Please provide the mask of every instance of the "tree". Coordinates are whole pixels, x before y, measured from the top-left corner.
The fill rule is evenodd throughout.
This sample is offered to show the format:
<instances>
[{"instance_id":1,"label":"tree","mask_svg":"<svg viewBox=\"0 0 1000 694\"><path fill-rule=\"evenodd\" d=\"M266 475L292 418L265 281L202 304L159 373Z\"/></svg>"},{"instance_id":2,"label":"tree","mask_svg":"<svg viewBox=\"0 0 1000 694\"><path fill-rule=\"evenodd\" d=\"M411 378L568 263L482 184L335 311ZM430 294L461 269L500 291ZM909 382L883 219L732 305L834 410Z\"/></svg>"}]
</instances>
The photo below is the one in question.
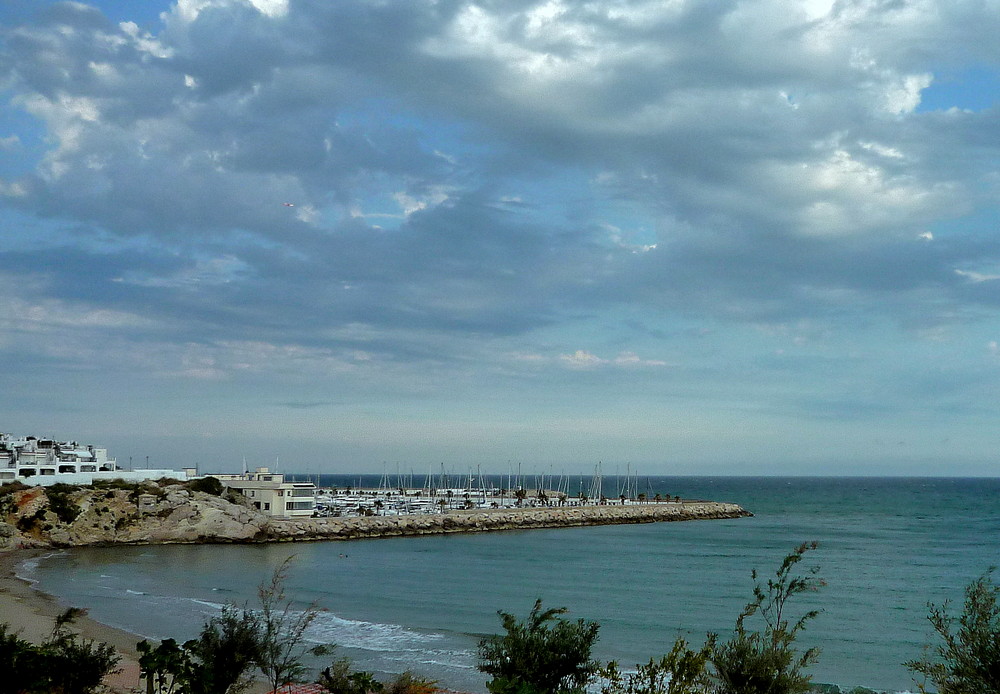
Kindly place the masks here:
<instances>
[{"instance_id":1,"label":"tree","mask_svg":"<svg viewBox=\"0 0 1000 694\"><path fill-rule=\"evenodd\" d=\"M283 684L301 681L308 668L303 661L307 654L321 655L329 650L325 646L307 647L305 643L305 631L318 614L316 606L312 605L300 610L293 609L292 601L286 596L284 588L292 556L277 567L270 581L258 587L258 598L260 603L258 641L258 648L254 659L273 691Z\"/></svg>"},{"instance_id":2,"label":"tree","mask_svg":"<svg viewBox=\"0 0 1000 694\"><path fill-rule=\"evenodd\" d=\"M328 650L323 646L308 648L305 643L305 631L318 612L313 605L303 610L293 610L291 601L285 596L284 587L291 556L277 568L269 581L258 588L259 609L229 605L224 606L221 613L206 622L197 638L180 645L173 639L166 639L155 647L146 641L140 642L137 647L142 675L146 680L148 694L234 694L247 690L252 682L251 673L256 665L273 690L286 683L301 681L308 669L304 662L306 654L322 655Z\"/></svg>"},{"instance_id":3,"label":"tree","mask_svg":"<svg viewBox=\"0 0 1000 694\"><path fill-rule=\"evenodd\" d=\"M698 652L690 650L686 641L682 638L678 638L670 652L658 661L651 659L647 665L637 665L636 673L623 675L613 660L600 672L603 679L601 694L702 694L709 691L711 683L707 670L707 665L711 652L713 643L709 640Z\"/></svg>"},{"instance_id":4,"label":"tree","mask_svg":"<svg viewBox=\"0 0 1000 694\"><path fill-rule=\"evenodd\" d=\"M110 644L81 640L67 628L83 611L76 608L69 608L55 618L54 627L49 637L40 644L33 644L10 632L8 624L0 624L0 669L3 673L0 683L0 692L7 694L85 694L95 691L105 677L113 672L120 658Z\"/></svg>"},{"instance_id":5,"label":"tree","mask_svg":"<svg viewBox=\"0 0 1000 694\"><path fill-rule=\"evenodd\" d=\"M918 683L921 692L926 692L926 682L930 680L940 694L1000 694L1000 599L1000 588L993 583L990 570L966 587L963 613L958 617L956 630L956 619L948 613L948 602L941 606L930 605L928 619L944 643L933 649L934 659L927 652L922 659L904 663L908 668L924 677L924 683Z\"/></svg>"},{"instance_id":6,"label":"tree","mask_svg":"<svg viewBox=\"0 0 1000 694\"><path fill-rule=\"evenodd\" d=\"M713 645L711 657L718 694L799 694L809 691L812 677L802 672L804 668L816 661L819 651L815 647L800 653L793 646L798 633L820 613L816 610L808 611L793 623L788 620L786 609L791 598L804 592L818 590L825 583L817 577L818 567L810 568L805 576L793 575L792 571L808 551L815 549L818 543L813 542L801 545L784 558L773 579L768 579L765 586L758 582L756 570L751 574L755 582L752 601L748 603L737 619L734 636L724 644L714 644L716 635L709 635ZM761 631L749 631L746 620L757 616L763 623Z\"/></svg>"},{"instance_id":7,"label":"tree","mask_svg":"<svg viewBox=\"0 0 1000 694\"><path fill-rule=\"evenodd\" d=\"M600 665L591 659L591 650L598 636L599 624L581 619L574 622L558 617L566 612L566 608L542 609L542 601L537 599L526 621L519 621L513 614L498 611L505 634L487 637L479 643L479 670L493 676L487 687L492 694L530 694L581 693L594 678Z\"/></svg>"}]
</instances>

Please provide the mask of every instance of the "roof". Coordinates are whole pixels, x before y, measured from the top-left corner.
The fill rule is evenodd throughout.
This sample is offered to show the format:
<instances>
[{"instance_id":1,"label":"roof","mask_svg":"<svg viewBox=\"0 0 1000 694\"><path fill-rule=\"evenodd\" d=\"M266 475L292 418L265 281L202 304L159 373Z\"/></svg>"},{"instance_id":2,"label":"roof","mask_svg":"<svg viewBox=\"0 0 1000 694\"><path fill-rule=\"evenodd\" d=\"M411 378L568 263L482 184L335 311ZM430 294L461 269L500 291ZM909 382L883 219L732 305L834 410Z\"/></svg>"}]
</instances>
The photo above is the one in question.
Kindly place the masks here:
<instances>
[{"instance_id":1,"label":"roof","mask_svg":"<svg viewBox=\"0 0 1000 694\"><path fill-rule=\"evenodd\" d=\"M290 683L281 686L268 694L330 694L328 690L318 683Z\"/></svg>"}]
</instances>

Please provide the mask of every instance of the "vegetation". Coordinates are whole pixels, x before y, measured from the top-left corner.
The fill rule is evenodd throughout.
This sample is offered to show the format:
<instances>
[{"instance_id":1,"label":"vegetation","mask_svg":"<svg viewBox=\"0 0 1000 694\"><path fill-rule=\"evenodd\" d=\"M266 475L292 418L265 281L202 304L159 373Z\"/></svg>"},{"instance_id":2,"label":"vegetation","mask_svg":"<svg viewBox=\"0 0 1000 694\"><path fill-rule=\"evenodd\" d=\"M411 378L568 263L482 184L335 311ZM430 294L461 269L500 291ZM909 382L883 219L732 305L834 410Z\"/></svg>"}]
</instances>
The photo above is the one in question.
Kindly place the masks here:
<instances>
[{"instance_id":1,"label":"vegetation","mask_svg":"<svg viewBox=\"0 0 1000 694\"><path fill-rule=\"evenodd\" d=\"M558 617L566 612L565 608L542 609L542 602L539 598L525 621L518 620L513 614L498 611L505 634L484 638L479 645L480 669L494 678L486 685L492 694L548 694L582 692L595 677L600 665L591 658L591 650L598 637L599 624L581 619L574 622Z\"/></svg>"},{"instance_id":2,"label":"vegetation","mask_svg":"<svg viewBox=\"0 0 1000 694\"><path fill-rule=\"evenodd\" d=\"M76 502L72 499L71 495L82 488L78 485L72 485L61 483L56 483L46 488L46 494L49 504L49 508L63 523L72 523L79 515L82 512Z\"/></svg>"},{"instance_id":3,"label":"vegetation","mask_svg":"<svg viewBox=\"0 0 1000 694\"><path fill-rule=\"evenodd\" d=\"M904 664L925 679L918 685L922 693L927 691L927 683L931 682L940 694L1000 694L1000 599L1000 588L993 583L991 569L966 587L964 608L957 620L948 613L948 602L941 606L930 604L928 619L943 642L919 659Z\"/></svg>"},{"instance_id":4,"label":"vegetation","mask_svg":"<svg viewBox=\"0 0 1000 694\"><path fill-rule=\"evenodd\" d=\"M324 647L307 648L305 644L305 630L317 614L316 608L311 606L303 610L293 610L291 601L286 598L284 588L291 557L278 567L269 581L258 588L259 609L226 605L220 615L209 620L197 638L179 645L171 638L154 647L145 640L138 645L141 673L150 685L149 694L235 694L246 689L255 668L263 675L273 691L283 684L302 681L308 669L304 661L307 654L321 655L327 651Z\"/></svg>"},{"instance_id":5,"label":"vegetation","mask_svg":"<svg viewBox=\"0 0 1000 694\"><path fill-rule=\"evenodd\" d=\"M198 637L179 646L173 639L167 639L154 648L146 640L136 646L140 654L139 664L144 676L148 678L153 690L162 694L235 694L248 688L252 680L250 676L257 647L257 629L253 614L228 605L224 607L220 615L212 618L206 623Z\"/></svg>"},{"instance_id":6,"label":"vegetation","mask_svg":"<svg viewBox=\"0 0 1000 694\"><path fill-rule=\"evenodd\" d=\"M332 694L434 694L439 691L435 681L420 678L409 671L403 672L386 684L377 680L371 672L353 670L351 662L348 658L339 658L321 672L317 682Z\"/></svg>"},{"instance_id":7,"label":"vegetation","mask_svg":"<svg viewBox=\"0 0 1000 694\"><path fill-rule=\"evenodd\" d=\"M623 675L614 660L601 671L602 683L601 694L701 694L710 690L711 680L707 671L707 664L712 652L712 642L707 643L698 651L692 651L683 638L678 638L670 652L658 661L651 659L647 665L637 665L637 672L633 674Z\"/></svg>"},{"instance_id":8,"label":"vegetation","mask_svg":"<svg viewBox=\"0 0 1000 694\"><path fill-rule=\"evenodd\" d=\"M737 618L734 636L723 644L714 644L715 636L711 635L712 646L711 661L718 694L801 694L810 690L811 678L803 670L817 660L819 651L813 647L801 653L796 650L794 643L799 633L819 612L815 610L809 611L791 623L787 612L788 600L802 593L817 590L825 583L815 576L819 568L813 567L803 576L793 574L793 570L807 552L816 548L818 544L814 542L801 545L784 558L774 577L763 584L757 581L756 570L752 575L755 582L752 599ZM747 628L747 620L755 617L762 623L760 631L752 631Z\"/></svg>"},{"instance_id":9,"label":"vegetation","mask_svg":"<svg viewBox=\"0 0 1000 694\"><path fill-rule=\"evenodd\" d=\"M295 610L291 600L286 597L284 587L292 557L289 557L277 568L269 582L260 586L258 590L260 609L258 616L258 648L255 661L273 690L284 684L303 681L303 675L309 670L304 662L306 654L321 655L329 650L323 646L308 648L305 643L305 631L319 612L313 604L302 610Z\"/></svg>"},{"instance_id":10,"label":"vegetation","mask_svg":"<svg viewBox=\"0 0 1000 694\"><path fill-rule=\"evenodd\" d=\"M75 608L70 608L55 618L54 628L46 640L36 645L22 639L5 624L0 624L0 672L4 673L0 681L0 694L87 694L96 690L105 676L113 672L119 659L111 645L81 640L77 634L71 632L68 627L83 612Z\"/></svg>"},{"instance_id":11,"label":"vegetation","mask_svg":"<svg viewBox=\"0 0 1000 694\"><path fill-rule=\"evenodd\" d=\"M226 487L216 477L209 476L189 481L185 483L185 487L190 491L195 492L202 492L217 496L221 496Z\"/></svg>"}]
</instances>

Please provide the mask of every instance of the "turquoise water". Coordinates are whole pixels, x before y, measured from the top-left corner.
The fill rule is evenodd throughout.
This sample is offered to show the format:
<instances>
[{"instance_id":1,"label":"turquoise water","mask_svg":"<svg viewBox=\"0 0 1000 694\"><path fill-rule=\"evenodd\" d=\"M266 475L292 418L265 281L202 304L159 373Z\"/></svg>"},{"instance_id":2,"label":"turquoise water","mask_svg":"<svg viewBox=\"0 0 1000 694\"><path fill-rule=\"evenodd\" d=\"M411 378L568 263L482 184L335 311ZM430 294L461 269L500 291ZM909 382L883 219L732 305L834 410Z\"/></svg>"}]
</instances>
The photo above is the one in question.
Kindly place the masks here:
<instances>
[{"instance_id":1,"label":"turquoise water","mask_svg":"<svg viewBox=\"0 0 1000 694\"><path fill-rule=\"evenodd\" d=\"M725 635L750 595L752 568L768 576L788 551L803 541L820 541L805 563L818 565L827 587L798 599L798 608L824 610L800 637L801 645L821 647L820 661L811 668L815 681L896 691L916 690L902 662L917 657L933 636L926 620L927 602L961 601L963 587L1000 560L1000 479L740 478L642 478L640 490L739 503L756 517L732 520L545 530L293 545L118 547L59 552L28 569L44 589L71 605L87 606L95 618L148 636L187 638L223 603L253 600L255 589L288 555L295 555L287 592L297 600L323 608L309 635L317 641L333 642L360 667L381 672L417 671L455 689L484 692L484 678L474 669L477 639L498 629L497 609L526 614L536 597L602 625L596 656L630 665L665 653L679 634L699 644L709 630Z\"/></svg>"}]
</instances>

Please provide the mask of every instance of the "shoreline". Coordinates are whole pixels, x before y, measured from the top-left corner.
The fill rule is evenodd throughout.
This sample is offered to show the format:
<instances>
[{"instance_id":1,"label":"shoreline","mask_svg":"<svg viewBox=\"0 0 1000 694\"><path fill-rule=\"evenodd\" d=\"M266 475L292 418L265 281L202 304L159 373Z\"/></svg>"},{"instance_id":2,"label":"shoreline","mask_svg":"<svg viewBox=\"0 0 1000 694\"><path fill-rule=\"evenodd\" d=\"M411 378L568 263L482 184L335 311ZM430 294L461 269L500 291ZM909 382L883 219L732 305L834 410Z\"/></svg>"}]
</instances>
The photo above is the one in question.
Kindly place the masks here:
<instances>
[{"instance_id":1,"label":"shoreline","mask_svg":"<svg viewBox=\"0 0 1000 694\"><path fill-rule=\"evenodd\" d=\"M66 609L56 597L39 589L30 581L17 575L19 569L25 562L48 555L53 550L45 549L24 549L0 552L0 623L7 623L12 631L25 640L35 643L43 641L51 632L54 618ZM139 673L138 656L135 646L145 637L96 621L85 613L70 625L70 630L85 640L108 643L114 647L121 659L117 666L118 672L109 676L104 682L115 692L128 692L137 691L139 687ZM87 606L78 606L85 610Z\"/></svg>"}]
</instances>

